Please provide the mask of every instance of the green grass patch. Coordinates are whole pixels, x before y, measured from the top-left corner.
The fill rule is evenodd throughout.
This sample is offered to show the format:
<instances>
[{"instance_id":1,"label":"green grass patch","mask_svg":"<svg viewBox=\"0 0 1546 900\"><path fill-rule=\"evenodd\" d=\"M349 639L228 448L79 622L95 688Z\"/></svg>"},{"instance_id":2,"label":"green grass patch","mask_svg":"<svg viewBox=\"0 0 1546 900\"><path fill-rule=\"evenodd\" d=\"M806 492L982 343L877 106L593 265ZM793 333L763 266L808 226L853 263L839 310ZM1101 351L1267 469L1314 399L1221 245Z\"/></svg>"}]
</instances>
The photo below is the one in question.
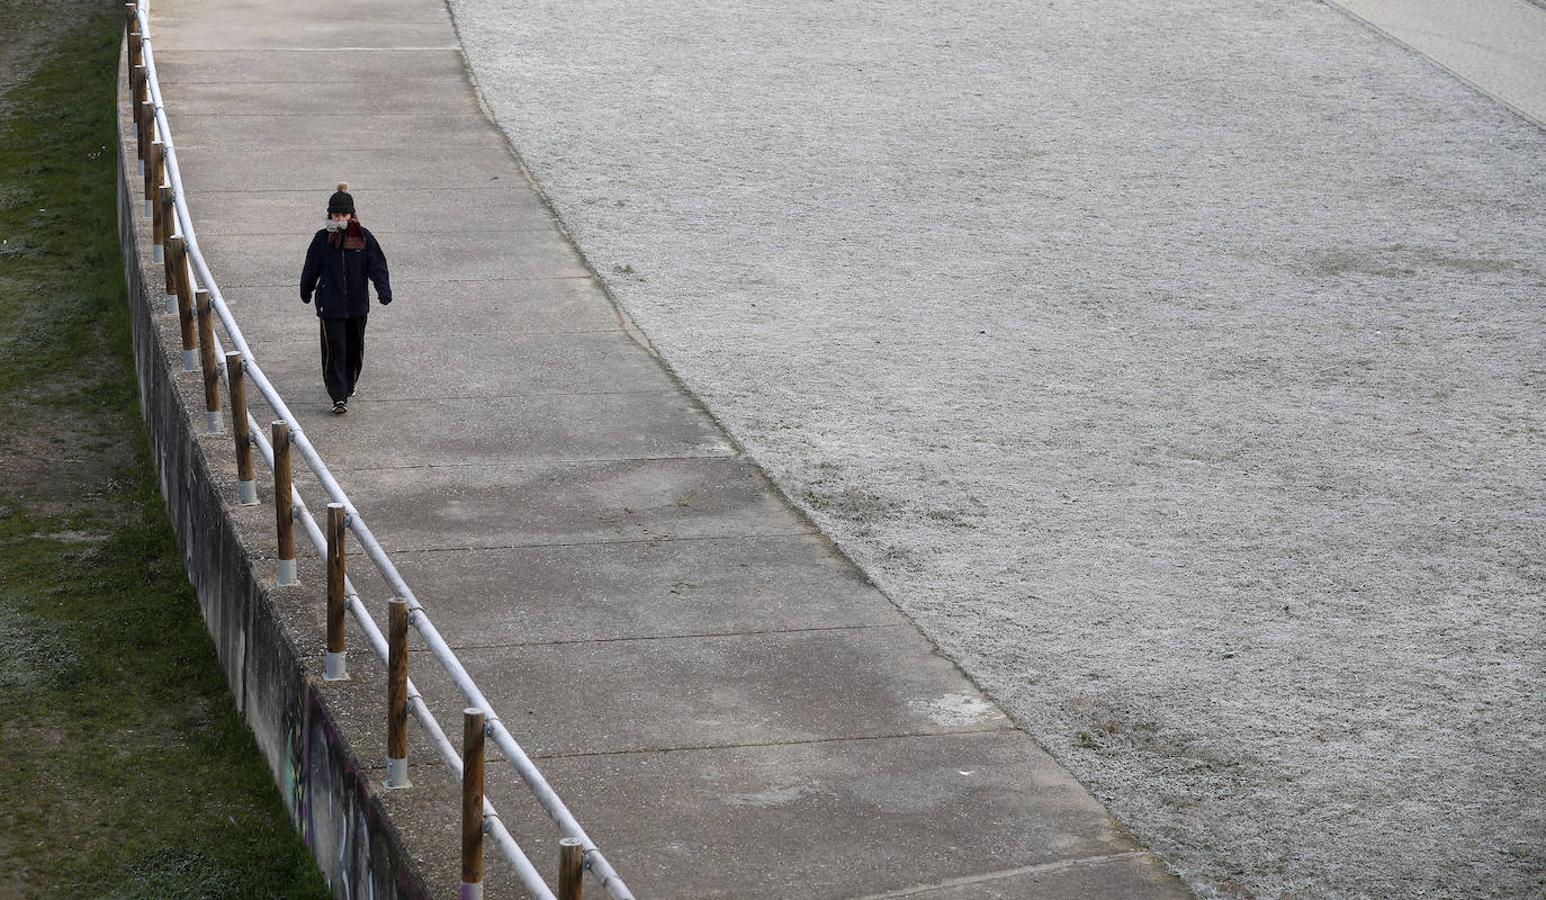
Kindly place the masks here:
<instances>
[{"instance_id":1,"label":"green grass patch","mask_svg":"<svg viewBox=\"0 0 1546 900\"><path fill-rule=\"evenodd\" d=\"M327 897L326 887L292 826L251 734L236 714L157 494L138 413L116 223L115 98L122 6L99 0L39 5L0 1L0 34L25 36L27 59L4 59L0 83L13 85L0 99L0 655L0 896L150 898Z\"/></svg>"}]
</instances>

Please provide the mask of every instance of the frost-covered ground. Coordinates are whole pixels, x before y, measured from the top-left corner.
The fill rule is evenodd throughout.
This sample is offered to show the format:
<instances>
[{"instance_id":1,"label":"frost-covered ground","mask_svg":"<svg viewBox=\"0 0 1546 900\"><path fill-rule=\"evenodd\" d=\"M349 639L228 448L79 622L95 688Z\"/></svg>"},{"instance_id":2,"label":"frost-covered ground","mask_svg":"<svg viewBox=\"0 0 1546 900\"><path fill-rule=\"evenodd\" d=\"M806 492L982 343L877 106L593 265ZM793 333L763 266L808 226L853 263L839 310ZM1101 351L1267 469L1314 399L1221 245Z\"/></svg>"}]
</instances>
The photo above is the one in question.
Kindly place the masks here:
<instances>
[{"instance_id":1,"label":"frost-covered ground","mask_svg":"<svg viewBox=\"0 0 1546 900\"><path fill-rule=\"evenodd\" d=\"M568 0L450 0L483 93L591 261L690 387L905 610L1140 835L1204 893L1303 896L1541 895L1546 889L1546 629L1542 449L1546 402L1546 133L1346 16L1313 0L784 0Z\"/></svg>"}]
</instances>

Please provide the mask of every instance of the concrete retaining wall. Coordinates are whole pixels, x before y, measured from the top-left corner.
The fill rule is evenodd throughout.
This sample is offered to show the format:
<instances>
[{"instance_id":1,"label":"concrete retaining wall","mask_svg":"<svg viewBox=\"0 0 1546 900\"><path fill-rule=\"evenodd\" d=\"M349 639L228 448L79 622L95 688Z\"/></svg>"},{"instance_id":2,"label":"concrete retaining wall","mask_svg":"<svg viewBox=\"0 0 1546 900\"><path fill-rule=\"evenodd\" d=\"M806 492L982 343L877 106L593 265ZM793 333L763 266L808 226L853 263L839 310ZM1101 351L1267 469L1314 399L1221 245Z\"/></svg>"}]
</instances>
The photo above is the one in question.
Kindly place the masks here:
<instances>
[{"instance_id":1,"label":"concrete retaining wall","mask_svg":"<svg viewBox=\"0 0 1546 900\"><path fill-rule=\"evenodd\" d=\"M323 602L303 588L276 593L261 563L262 549L248 545L228 503L235 498L234 463L230 435L200 435L204 418L201 375L181 372L181 346L176 317L162 316L164 276L149 254L149 220L144 218L141 179L133 175L136 153L125 88L120 88L118 210L139 395L157 474L184 561L236 704L254 734L295 823L338 898L428 897L426 885L374 790L368 772L337 727L311 665L319 648L303 647L288 630L282 609L286 602Z\"/></svg>"}]
</instances>

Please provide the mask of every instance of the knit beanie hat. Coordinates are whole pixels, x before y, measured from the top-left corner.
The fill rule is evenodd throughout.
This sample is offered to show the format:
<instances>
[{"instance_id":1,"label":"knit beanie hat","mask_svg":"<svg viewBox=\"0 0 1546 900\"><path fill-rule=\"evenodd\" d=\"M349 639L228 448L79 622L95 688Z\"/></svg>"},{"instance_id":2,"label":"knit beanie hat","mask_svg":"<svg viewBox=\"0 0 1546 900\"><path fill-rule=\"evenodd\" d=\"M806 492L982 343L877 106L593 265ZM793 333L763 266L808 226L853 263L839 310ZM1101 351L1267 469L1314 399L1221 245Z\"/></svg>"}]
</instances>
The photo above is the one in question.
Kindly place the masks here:
<instances>
[{"instance_id":1,"label":"knit beanie hat","mask_svg":"<svg viewBox=\"0 0 1546 900\"><path fill-rule=\"evenodd\" d=\"M355 207L353 198L348 192L350 185L346 182L339 182L337 191L330 198L327 211L329 214L342 213L355 214Z\"/></svg>"}]
</instances>

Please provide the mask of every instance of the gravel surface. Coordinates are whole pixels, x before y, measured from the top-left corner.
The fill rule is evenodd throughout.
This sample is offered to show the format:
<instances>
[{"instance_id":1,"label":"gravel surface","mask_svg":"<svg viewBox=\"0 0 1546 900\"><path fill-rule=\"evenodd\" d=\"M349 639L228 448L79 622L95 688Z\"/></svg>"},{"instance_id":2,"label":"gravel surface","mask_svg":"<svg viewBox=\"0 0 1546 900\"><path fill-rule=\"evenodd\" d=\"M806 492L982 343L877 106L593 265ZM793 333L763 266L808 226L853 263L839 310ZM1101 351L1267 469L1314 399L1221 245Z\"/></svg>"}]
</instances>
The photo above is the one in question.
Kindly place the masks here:
<instances>
[{"instance_id":1,"label":"gravel surface","mask_svg":"<svg viewBox=\"0 0 1546 900\"><path fill-rule=\"evenodd\" d=\"M1541 458L1546 378L1546 133L1338 11L1311 0L1122 0L843 2L449 0L483 94L589 258L680 375L785 488L936 641L1204 895L1323 896L1546 895L1546 670Z\"/></svg>"}]
</instances>

